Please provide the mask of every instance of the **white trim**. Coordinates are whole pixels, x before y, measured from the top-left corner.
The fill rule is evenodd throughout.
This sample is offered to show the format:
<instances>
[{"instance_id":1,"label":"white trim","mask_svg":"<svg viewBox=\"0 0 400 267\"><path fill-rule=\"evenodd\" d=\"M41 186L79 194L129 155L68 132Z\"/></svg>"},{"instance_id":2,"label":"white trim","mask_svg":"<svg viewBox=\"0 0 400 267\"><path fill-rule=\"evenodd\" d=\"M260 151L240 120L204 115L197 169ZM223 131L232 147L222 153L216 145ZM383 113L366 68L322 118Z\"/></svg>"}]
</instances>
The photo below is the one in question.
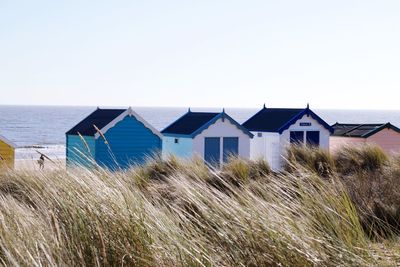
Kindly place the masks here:
<instances>
[{"instance_id":1,"label":"white trim","mask_svg":"<svg viewBox=\"0 0 400 267\"><path fill-rule=\"evenodd\" d=\"M16 144L11 141L5 137L1 135L0 136L0 140L13 147L14 148L18 147L16 145Z\"/></svg>"},{"instance_id":2,"label":"white trim","mask_svg":"<svg viewBox=\"0 0 400 267\"><path fill-rule=\"evenodd\" d=\"M139 115L129 107L127 110L122 113L117 117L101 129L99 130L104 134L110 129L115 126L118 122L122 121L126 116L133 116L147 128L153 132L153 134L154 134L158 136L162 139L162 134L152 126L145 120ZM96 133L95 134L95 139L99 138L100 134L98 132Z\"/></svg>"}]
</instances>

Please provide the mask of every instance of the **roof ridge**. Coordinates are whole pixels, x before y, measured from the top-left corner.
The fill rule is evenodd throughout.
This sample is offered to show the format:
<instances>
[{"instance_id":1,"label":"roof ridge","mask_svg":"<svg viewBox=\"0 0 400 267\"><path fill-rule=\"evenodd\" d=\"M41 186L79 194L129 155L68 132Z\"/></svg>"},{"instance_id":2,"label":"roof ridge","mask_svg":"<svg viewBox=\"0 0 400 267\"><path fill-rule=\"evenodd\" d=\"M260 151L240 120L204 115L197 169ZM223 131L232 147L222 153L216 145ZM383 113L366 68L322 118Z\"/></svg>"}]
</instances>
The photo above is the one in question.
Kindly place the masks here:
<instances>
[{"instance_id":1,"label":"roof ridge","mask_svg":"<svg viewBox=\"0 0 400 267\"><path fill-rule=\"evenodd\" d=\"M337 122L333 125L365 125L363 126L368 125L384 125L389 123L391 122L379 123L339 123Z\"/></svg>"},{"instance_id":2,"label":"roof ridge","mask_svg":"<svg viewBox=\"0 0 400 267\"><path fill-rule=\"evenodd\" d=\"M362 135L365 136L366 136L372 133L377 130L379 130L386 127L392 125L389 122L387 123L379 124L379 125L377 124L373 124L377 126L376 128L372 129L366 133Z\"/></svg>"}]
</instances>

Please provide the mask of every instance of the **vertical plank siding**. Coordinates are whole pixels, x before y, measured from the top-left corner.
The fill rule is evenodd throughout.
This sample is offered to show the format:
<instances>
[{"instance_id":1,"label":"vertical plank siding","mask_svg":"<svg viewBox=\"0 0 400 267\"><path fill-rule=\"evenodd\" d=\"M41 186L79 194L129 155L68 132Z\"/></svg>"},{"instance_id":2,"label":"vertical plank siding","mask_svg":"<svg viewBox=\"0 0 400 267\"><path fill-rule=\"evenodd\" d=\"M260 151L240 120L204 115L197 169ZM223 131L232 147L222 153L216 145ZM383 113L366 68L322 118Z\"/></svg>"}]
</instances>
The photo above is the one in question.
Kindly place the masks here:
<instances>
[{"instance_id":1,"label":"vertical plank siding","mask_svg":"<svg viewBox=\"0 0 400 267\"><path fill-rule=\"evenodd\" d=\"M67 166L71 166L78 165L88 167L92 167L95 153L95 138L91 136L83 136L84 142L79 135L67 135L67 141L66 145L67 147L66 152ZM88 151L88 147L89 149L91 151ZM86 146L85 144L86 141Z\"/></svg>"},{"instance_id":2,"label":"vertical plank siding","mask_svg":"<svg viewBox=\"0 0 400 267\"><path fill-rule=\"evenodd\" d=\"M179 158L184 159L190 159L193 155L193 139L188 137L175 137L165 136L163 137L162 146L162 153L163 159L167 159L169 156L173 155ZM177 139L177 143L176 144L175 139Z\"/></svg>"},{"instance_id":3,"label":"vertical plank siding","mask_svg":"<svg viewBox=\"0 0 400 267\"><path fill-rule=\"evenodd\" d=\"M380 131L367 138L355 137L348 137L330 136L330 148L332 153L336 153L345 146L357 146L369 144L379 145L385 152L389 154L400 153L400 133L397 132L391 129L384 129Z\"/></svg>"},{"instance_id":4,"label":"vertical plank siding","mask_svg":"<svg viewBox=\"0 0 400 267\"><path fill-rule=\"evenodd\" d=\"M101 166L112 169L121 168L126 168L133 164L143 164L147 158L157 153L161 152L161 147L162 141L160 137L156 135L149 129L134 117L132 116L127 116L106 132L105 137L108 143L108 147L101 136L96 139L95 161Z\"/></svg>"},{"instance_id":5,"label":"vertical plank siding","mask_svg":"<svg viewBox=\"0 0 400 267\"><path fill-rule=\"evenodd\" d=\"M367 138L367 143L375 144L381 147L385 152L389 154L396 153L400 153L400 133L397 132L391 129L384 129Z\"/></svg>"},{"instance_id":6,"label":"vertical plank siding","mask_svg":"<svg viewBox=\"0 0 400 267\"><path fill-rule=\"evenodd\" d=\"M330 150L332 154L334 154L340 151L343 147L348 146L357 146L364 145L367 143L366 142L365 138L355 137L347 137L335 136L331 136L330 139Z\"/></svg>"}]
</instances>

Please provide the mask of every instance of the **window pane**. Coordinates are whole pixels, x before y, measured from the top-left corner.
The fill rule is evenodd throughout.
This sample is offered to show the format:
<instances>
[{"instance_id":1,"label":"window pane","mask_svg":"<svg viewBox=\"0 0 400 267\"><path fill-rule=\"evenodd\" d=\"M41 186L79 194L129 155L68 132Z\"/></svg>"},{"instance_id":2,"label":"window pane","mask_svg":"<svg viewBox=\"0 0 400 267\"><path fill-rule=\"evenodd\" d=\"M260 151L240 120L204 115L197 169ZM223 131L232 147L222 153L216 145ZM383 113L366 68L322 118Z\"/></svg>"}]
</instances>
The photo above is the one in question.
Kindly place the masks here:
<instances>
[{"instance_id":1,"label":"window pane","mask_svg":"<svg viewBox=\"0 0 400 267\"><path fill-rule=\"evenodd\" d=\"M205 140L204 154L205 160L208 164L218 167L219 166L220 158L220 138L218 137L206 137Z\"/></svg>"},{"instance_id":2,"label":"window pane","mask_svg":"<svg viewBox=\"0 0 400 267\"><path fill-rule=\"evenodd\" d=\"M304 143L304 132L302 131L291 131L290 134L290 143L293 144L300 144Z\"/></svg>"},{"instance_id":3,"label":"window pane","mask_svg":"<svg viewBox=\"0 0 400 267\"><path fill-rule=\"evenodd\" d=\"M319 146L320 140L320 132L318 131L307 131L306 139L307 145L314 146Z\"/></svg>"},{"instance_id":4,"label":"window pane","mask_svg":"<svg viewBox=\"0 0 400 267\"><path fill-rule=\"evenodd\" d=\"M223 161L226 162L227 162L230 156L237 157L238 155L238 150L239 138L237 137L224 137L223 140Z\"/></svg>"}]
</instances>

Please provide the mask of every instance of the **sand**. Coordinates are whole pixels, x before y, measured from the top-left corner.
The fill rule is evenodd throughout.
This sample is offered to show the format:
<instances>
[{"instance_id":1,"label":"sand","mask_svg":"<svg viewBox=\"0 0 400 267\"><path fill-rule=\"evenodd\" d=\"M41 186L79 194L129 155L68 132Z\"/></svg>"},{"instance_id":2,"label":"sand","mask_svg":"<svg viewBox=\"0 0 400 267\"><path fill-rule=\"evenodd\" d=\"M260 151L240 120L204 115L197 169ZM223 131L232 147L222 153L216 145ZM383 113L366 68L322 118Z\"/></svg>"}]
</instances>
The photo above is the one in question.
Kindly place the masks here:
<instances>
[{"instance_id":1,"label":"sand","mask_svg":"<svg viewBox=\"0 0 400 267\"><path fill-rule=\"evenodd\" d=\"M39 165L37 161L38 160L24 159L18 159L16 160L15 161L15 170L28 170L30 171L35 170L39 171ZM65 165L66 163L65 159L57 159L52 162L48 160L45 160L44 165L44 170L52 170L65 169Z\"/></svg>"}]
</instances>

